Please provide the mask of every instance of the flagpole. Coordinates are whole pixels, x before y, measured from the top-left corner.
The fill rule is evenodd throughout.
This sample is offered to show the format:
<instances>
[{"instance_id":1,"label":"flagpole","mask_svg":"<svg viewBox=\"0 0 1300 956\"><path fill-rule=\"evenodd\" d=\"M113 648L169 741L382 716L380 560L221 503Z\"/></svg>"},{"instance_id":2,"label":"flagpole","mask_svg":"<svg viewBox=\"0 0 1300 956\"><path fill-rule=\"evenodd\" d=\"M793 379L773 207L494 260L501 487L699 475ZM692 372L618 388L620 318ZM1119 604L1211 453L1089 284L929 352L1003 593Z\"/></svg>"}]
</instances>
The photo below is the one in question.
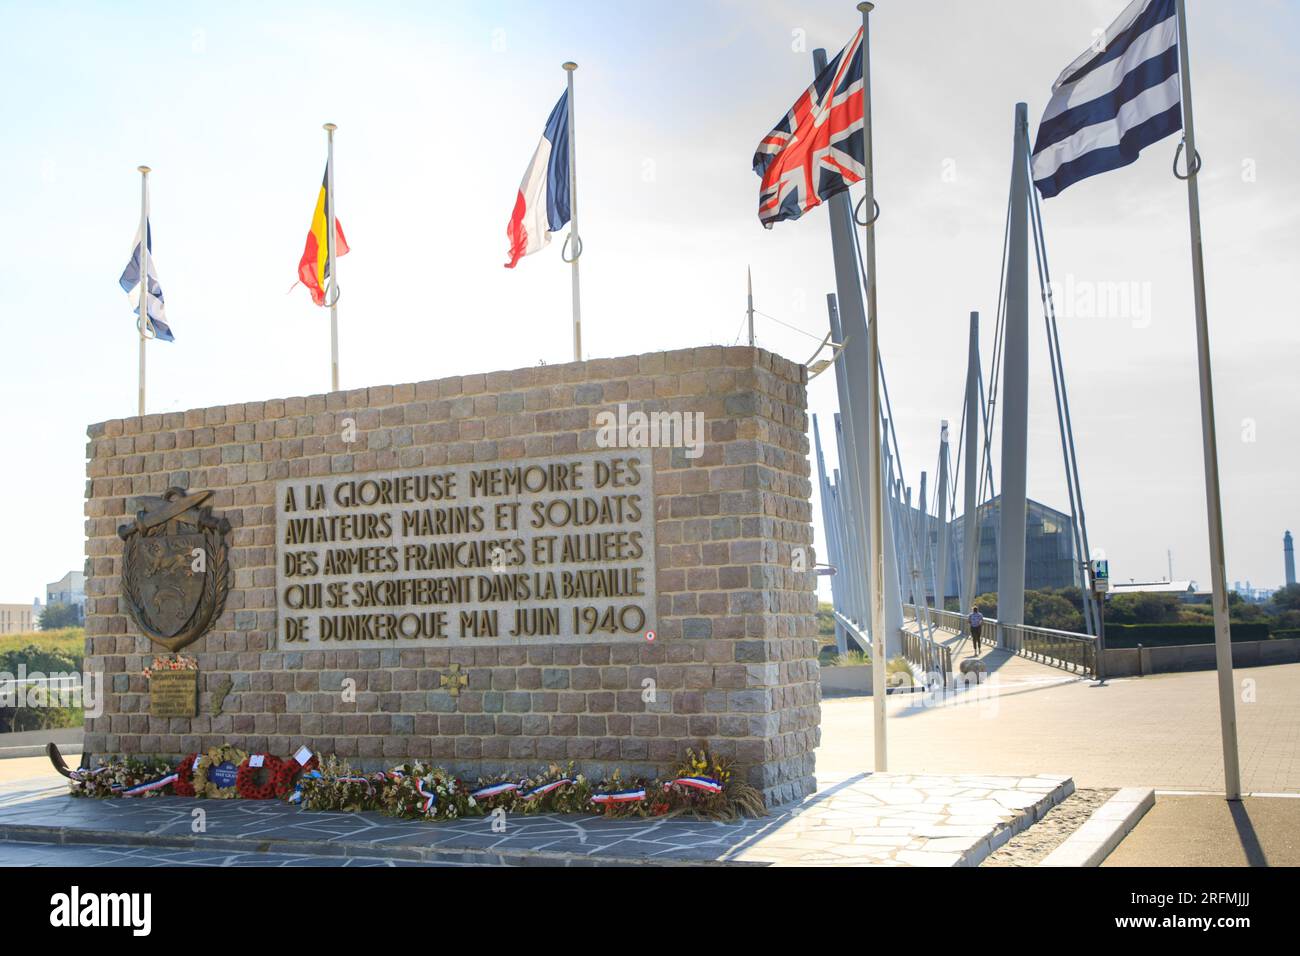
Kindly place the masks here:
<instances>
[{"instance_id":1,"label":"flagpole","mask_svg":"<svg viewBox=\"0 0 1300 956\"><path fill-rule=\"evenodd\" d=\"M570 238L573 245L573 253L571 261L574 361L582 361L581 332L581 310L579 261L582 251L578 222L578 207L577 196L574 73L579 66L574 62L569 61L561 65L567 74L568 116L567 130L569 163L570 214L571 226Z\"/></svg>"},{"instance_id":2,"label":"flagpole","mask_svg":"<svg viewBox=\"0 0 1300 956\"><path fill-rule=\"evenodd\" d=\"M869 359L867 371L869 400L868 431L869 467L868 484L869 530L870 620L872 640L875 772L887 772L886 707L885 673L887 662L885 623L883 559L884 545L884 527L881 452L881 417L879 407L879 377L880 361L877 310L876 246L874 227L876 219L873 174L869 28L869 13L875 8L872 2L861 2L856 5L862 16L864 175L865 196L863 208L868 220L864 226L864 265L866 273L866 299Z\"/></svg>"},{"instance_id":3,"label":"flagpole","mask_svg":"<svg viewBox=\"0 0 1300 956\"><path fill-rule=\"evenodd\" d=\"M139 319L137 324L139 333L138 356L138 414L142 418L146 412L146 356L147 330L149 326L148 306L149 245L148 200L148 176L151 171L150 167L142 165L137 168L141 175L141 247L139 297Z\"/></svg>"},{"instance_id":4,"label":"flagpole","mask_svg":"<svg viewBox=\"0 0 1300 956\"><path fill-rule=\"evenodd\" d=\"M752 286L752 267L747 267L747 296L748 336L748 343L751 348L755 346L754 315L754 308Z\"/></svg>"},{"instance_id":5,"label":"flagpole","mask_svg":"<svg viewBox=\"0 0 1300 956\"><path fill-rule=\"evenodd\" d=\"M327 159L326 211L327 221L326 239L328 268L330 280L328 293L330 297L331 349L331 391L338 392L340 387L339 381L338 292L336 257L336 233L333 158L334 133L337 128L336 124L326 123L322 127L327 133L328 148Z\"/></svg>"},{"instance_id":6,"label":"flagpole","mask_svg":"<svg viewBox=\"0 0 1300 956\"><path fill-rule=\"evenodd\" d=\"M1209 531L1216 655L1226 798L1233 801L1241 800L1241 791L1230 624L1227 596L1223 530L1204 267L1198 184L1199 160L1195 144L1185 6L1184 0L1176 0L1184 134L1188 170L1187 181L1193 274L1205 476Z\"/></svg>"}]
</instances>

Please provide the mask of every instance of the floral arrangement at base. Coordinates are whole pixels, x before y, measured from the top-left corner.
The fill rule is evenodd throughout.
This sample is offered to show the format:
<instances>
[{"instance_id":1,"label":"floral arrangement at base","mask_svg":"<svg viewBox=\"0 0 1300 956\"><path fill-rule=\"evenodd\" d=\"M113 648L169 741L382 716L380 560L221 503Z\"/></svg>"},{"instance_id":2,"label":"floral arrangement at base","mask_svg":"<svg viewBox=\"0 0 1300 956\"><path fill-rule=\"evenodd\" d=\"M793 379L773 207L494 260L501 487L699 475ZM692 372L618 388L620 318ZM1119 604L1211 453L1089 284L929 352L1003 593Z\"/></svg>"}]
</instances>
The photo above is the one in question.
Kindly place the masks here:
<instances>
[{"instance_id":1,"label":"floral arrangement at base","mask_svg":"<svg viewBox=\"0 0 1300 956\"><path fill-rule=\"evenodd\" d=\"M159 796L174 783L174 773L166 762L152 758L115 758L95 768L72 770L68 781L73 796L102 799L126 796Z\"/></svg>"},{"instance_id":2,"label":"floral arrangement at base","mask_svg":"<svg viewBox=\"0 0 1300 956\"><path fill-rule=\"evenodd\" d=\"M186 756L174 771L159 761L113 761L95 770L77 771L71 782L73 796L135 796L170 791L178 795L226 799L285 799L309 811L376 812L402 819L447 821L496 813L559 814L593 813L611 818L652 817L691 814L700 818L725 821L766 815L762 793L738 778L731 763L711 755L705 748L689 750L669 779L624 778L620 771L594 784L572 765L552 765L539 774L521 779L504 776L468 783L444 769L414 761L384 773L361 774L338 756L308 755L306 748L288 759L259 754L260 762L232 746ZM236 785L221 789L209 779L210 770L225 763L238 767Z\"/></svg>"},{"instance_id":3,"label":"floral arrangement at base","mask_svg":"<svg viewBox=\"0 0 1300 956\"><path fill-rule=\"evenodd\" d=\"M151 678L156 673L178 671L198 671L198 663L196 659L178 655L163 655L155 656L151 664L142 670L142 674L146 679Z\"/></svg>"},{"instance_id":4,"label":"floral arrangement at base","mask_svg":"<svg viewBox=\"0 0 1300 956\"><path fill-rule=\"evenodd\" d=\"M239 795L237 786L220 787L214 780L210 779L213 770L227 763L238 769L249 757L244 751L228 746L213 748L199 757L193 765L193 788L197 795L213 799L236 799Z\"/></svg>"}]
</instances>

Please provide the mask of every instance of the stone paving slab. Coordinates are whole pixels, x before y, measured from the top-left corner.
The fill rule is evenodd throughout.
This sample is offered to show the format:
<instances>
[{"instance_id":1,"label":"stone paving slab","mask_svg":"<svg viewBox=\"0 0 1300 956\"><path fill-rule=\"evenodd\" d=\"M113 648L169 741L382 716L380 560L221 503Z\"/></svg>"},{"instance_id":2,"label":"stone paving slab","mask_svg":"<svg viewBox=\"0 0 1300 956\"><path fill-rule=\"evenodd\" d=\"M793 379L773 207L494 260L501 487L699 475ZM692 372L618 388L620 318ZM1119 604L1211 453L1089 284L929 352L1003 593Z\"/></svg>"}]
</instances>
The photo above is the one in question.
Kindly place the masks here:
<instances>
[{"instance_id":1,"label":"stone paving slab","mask_svg":"<svg viewBox=\"0 0 1300 956\"><path fill-rule=\"evenodd\" d=\"M842 865L971 866L1073 792L1073 780L1057 775L1022 777L863 774L823 781L819 792L762 819L721 823L684 818L612 820L597 816L515 815L507 818L505 832L493 832L491 819L480 818L437 824L395 820L376 814L311 813L276 802L202 801L171 797L104 800L75 799L40 787L0 791L0 861L40 854L33 845L75 846L109 855L139 848L142 862L121 865L153 865L162 849L189 865L250 865L260 853L267 865L291 865L300 857L370 866L390 862L475 865ZM195 809L206 812L206 831L192 833Z\"/></svg>"}]
</instances>

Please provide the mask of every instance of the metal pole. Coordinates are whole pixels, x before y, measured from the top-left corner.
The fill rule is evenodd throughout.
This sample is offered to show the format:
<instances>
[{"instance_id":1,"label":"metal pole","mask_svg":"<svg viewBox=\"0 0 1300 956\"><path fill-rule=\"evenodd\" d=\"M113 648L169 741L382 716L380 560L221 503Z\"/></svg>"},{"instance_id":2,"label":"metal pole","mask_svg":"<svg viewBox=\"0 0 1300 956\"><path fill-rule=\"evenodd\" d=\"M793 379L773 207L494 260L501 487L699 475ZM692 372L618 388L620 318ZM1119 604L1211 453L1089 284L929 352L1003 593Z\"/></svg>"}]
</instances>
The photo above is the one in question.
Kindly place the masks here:
<instances>
[{"instance_id":1,"label":"metal pole","mask_svg":"<svg viewBox=\"0 0 1300 956\"><path fill-rule=\"evenodd\" d=\"M979 393L980 360L979 351L979 312L972 312L970 316L969 348L966 393L966 416L967 422L965 456L963 535L964 550L962 571L961 610L964 615L969 613L974 603L978 581L979 547L978 494L977 486L981 471L979 459L980 431L976 424L983 421L983 416L976 417L980 404Z\"/></svg>"},{"instance_id":2,"label":"metal pole","mask_svg":"<svg viewBox=\"0 0 1300 956\"><path fill-rule=\"evenodd\" d=\"M814 430L814 440L823 526L828 561L838 572L840 559L836 545L832 519L832 503L830 499L830 486L827 480L825 464L820 435L818 418L814 413L812 417ZM847 644L842 625L837 619L834 623L837 653L842 654L846 652ZM842 602L839 593L841 589L837 574L831 577L832 607L838 610Z\"/></svg>"},{"instance_id":3,"label":"metal pole","mask_svg":"<svg viewBox=\"0 0 1300 956\"><path fill-rule=\"evenodd\" d=\"M851 493L846 490L845 477L837 467L832 473L838 508L839 528L846 569L845 606L842 613L860 629L860 604L856 582L860 579L859 562L855 550L853 533L856 527L852 510ZM843 459L842 425L837 414L835 424L839 453ZM862 644L856 638L855 643Z\"/></svg>"},{"instance_id":4,"label":"metal pole","mask_svg":"<svg viewBox=\"0 0 1300 956\"><path fill-rule=\"evenodd\" d=\"M562 65L567 74L569 175L571 239L573 251L571 262L574 362L582 362L581 327L581 306L579 261L581 254L581 242L578 223L578 214L576 162L574 72L579 66L570 60Z\"/></svg>"},{"instance_id":5,"label":"metal pole","mask_svg":"<svg viewBox=\"0 0 1300 956\"><path fill-rule=\"evenodd\" d=\"M1027 105L1019 102L1015 108L1015 121L1007 267L1005 343L1003 351L1002 480L998 573L998 619L1000 623L1018 625L1024 624L1024 599L1027 489L1028 351L1028 245L1029 159Z\"/></svg>"},{"instance_id":6,"label":"metal pole","mask_svg":"<svg viewBox=\"0 0 1300 956\"><path fill-rule=\"evenodd\" d=\"M336 233L333 154L334 133L338 126L332 123L327 123L322 126L327 133L328 152L327 157L326 198L327 234L326 240L328 265L330 281L328 293L330 298L331 346L331 391L338 392L340 387L339 365L338 311L337 307L339 299L336 254Z\"/></svg>"},{"instance_id":7,"label":"metal pole","mask_svg":"<svg viewBox=\"0 0 1300 956\"><path fill-rule=\"evenodd\" d=\"M865 492L862 485L867 453L858 446L857 436L864 425L853 416L855 377L850 376L848 351L840 309L840 301L847 302L846 310L865 330L865 322L856 267L850 241L852 237L848 199L842 195L832 199L831 209L833 249L835 253L837 286L848 285L848 298L843 300L835 294L827 294L828 312L832 341L847 346L834 360L838 402L841 410L836 419L840 467L846 479L845 516L847 522L846 545L852 559L850 600L853 621L865 632L868 625L870 595L864 562L870 518L864 512ZM866 351L864 341L859 343L861 353ZM821 52L824 66L824 51L815 51L814 58ZM844 233L848 234L840 241L835 241Z\"/></svg>"},{"instance_id":8,"label":"metal pole","mask_svg":"<svg viewBox=\"0 0 1300 956\"><path fill-rule=\"evenodd\" d=\"M754 308L752 284L752 268L747 267L747 301L748 305L747 309L748 321L748 343L751 348L755 346L754 319Z\"/></svg>"},{"instance_id":9,"label":"metal pole","mask_svg":"<svg viewBox=\"0 0 1300 956\"><path fill-rule=\"evenodd\" d=\"M869 513L872 517L869 552L872 587L871 625L874 649L873 662L875 768L878 773L887 771L885 684L886 649L883 564L884 534L882 471L880 464L881 442L879 405L879 338L878 331L874 180L873 176L869 18L874 3L860 2L856 8L862 13L863 107L864 210L868 220L864 227L864 262L866 274L867 333L869 352L867 371L870 405L868 446L873 461L868 475L869 495Z\"/></svg>"},{"instance_id":10,"label":"metal pole","mask_svg":"<svg viewBox=\"0 0 1300 956\"><path fill-rule=\"evenodd\" d=\"M150 167L142 165L137 168L141 175L141 225L139 307L140 311L137 325L139 334L138 353L138 413L141 418L146 414L146 345L148 338L147 331L150 327L148 309L149 241L148 198L148 176L151 171Z\"/></svg>"},{"instance_id":11,"label":"metal pole","mask_svg":"<svg viewBox=\"0 0 1300 956\"><path fill-rule=\"evenodd\" d=\"M862 549L864 517L861 513L861 496L854 490L858 487L850 470L846 470L843 475L848 491L842 501L846 532L845 537L850 560L850 618L862 633L866 634L865 620L868 613L869 599L865 593L866 576L864 555ZM834 416L838 451L841 463L852 461L851 440L851 425L845 426L842 414L838 413ZM846 487L841 482L841 472L836 468L835 477L837 487Z\"/></svg>"},{"instance_id":12,"label":"metal pole","mask_svg":"<svg viewBox=\"0 0 1300 956\"><path fill-rule=\"evenodd\" d=\"M1242 799L1235 706L1233 667L1227 591L1216 432L1198 185L1198 156L1195 144L1185 6L1184 0L1176 0L1184 131L1188 169L1187 185L1194 288L1204 463L1209 532L1217 669L1226 798L1234 801Z\"/></svg>"},{"instance_id":13,"label":"metal pole","mask_svg":"<svg viewBox=\"0 0 1300 956\"><path fill-rule=\"evenodd\" d=\"M949 424L946 420L941 423L941 436L939 462L939 481L936 517L937 521L938 539L934 565L935 587L935 607L941 611L947 609L945 604L949 562L949 483L950 479L949 448Z\"/></svg>"}]
</instances>

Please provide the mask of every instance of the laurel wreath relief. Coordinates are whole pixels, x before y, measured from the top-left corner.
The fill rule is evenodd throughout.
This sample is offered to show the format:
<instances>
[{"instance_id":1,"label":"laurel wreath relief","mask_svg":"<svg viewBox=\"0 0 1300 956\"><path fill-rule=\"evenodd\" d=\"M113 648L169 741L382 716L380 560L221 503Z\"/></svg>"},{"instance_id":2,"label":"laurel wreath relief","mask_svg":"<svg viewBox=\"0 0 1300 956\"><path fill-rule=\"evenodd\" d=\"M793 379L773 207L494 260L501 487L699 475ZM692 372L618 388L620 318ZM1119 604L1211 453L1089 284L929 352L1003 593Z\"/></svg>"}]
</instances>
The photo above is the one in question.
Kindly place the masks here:
<instances>
[{"instance_id":1,"label":"laurel wreath relief","mask_svg":"<svg viewBox=\"0 0 1300 956\"><path fill-rule=\"evenodd\" d=\"M122 579L122 587L130 616L143 634L155 643L174 653L197 641L222 613L228 590L228 573L227 548L220 530L216 528L205 528L204 534L207 568L203 588L198 605L183 629L170 639L151 627L142 611L139 591L131 571L136 564L141 534L132 535L126 546ZM150 529L143 537L150 537L163 529Z\"/></svg>"}]
</instances>

